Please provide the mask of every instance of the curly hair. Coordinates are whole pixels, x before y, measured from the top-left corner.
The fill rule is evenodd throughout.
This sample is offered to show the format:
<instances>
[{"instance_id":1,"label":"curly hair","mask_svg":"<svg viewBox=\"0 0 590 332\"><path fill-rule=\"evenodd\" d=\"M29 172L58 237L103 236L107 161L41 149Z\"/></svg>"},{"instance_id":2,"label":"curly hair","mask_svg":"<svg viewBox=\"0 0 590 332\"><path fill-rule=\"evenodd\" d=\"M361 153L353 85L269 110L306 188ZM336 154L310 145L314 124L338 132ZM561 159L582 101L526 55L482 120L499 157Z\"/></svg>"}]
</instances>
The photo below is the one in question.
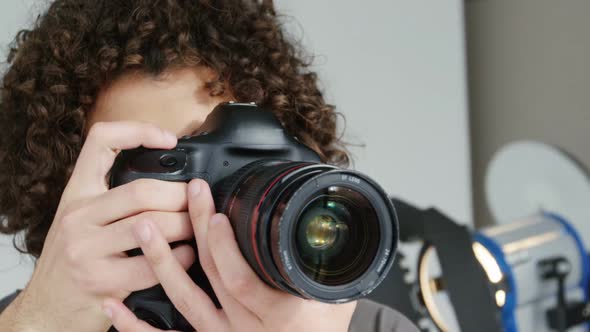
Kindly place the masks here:
<instances>
[{"instance_id":1,"label":"curly hair","mask_svg":"<svg viewBox=\"0 0 590 332\"><path fill-rule=\"evenodd\" d=\"M101 88L126 72L139 70L156 76L173 67L204 66L213 70L217 77L205 85L211 96L222 95L227 88L238 101L253 101L274 112L288 131L317 152L325 162L347 166L349 159L336 132L336 114L334 106L326 103L318 86L317 75L309 68L311 63L298 45L287 38L271 0L243 0L55 0L36 21L33 28L18 33L8 55L8 68L3 79L0 99L0 208L0 233L11 234L24 231L24 243L14 245L19 250L39 258L45 238L56 212L62 192L70 176L84 140L86 117L93 105Z\"/></svg>"}]
</instances>

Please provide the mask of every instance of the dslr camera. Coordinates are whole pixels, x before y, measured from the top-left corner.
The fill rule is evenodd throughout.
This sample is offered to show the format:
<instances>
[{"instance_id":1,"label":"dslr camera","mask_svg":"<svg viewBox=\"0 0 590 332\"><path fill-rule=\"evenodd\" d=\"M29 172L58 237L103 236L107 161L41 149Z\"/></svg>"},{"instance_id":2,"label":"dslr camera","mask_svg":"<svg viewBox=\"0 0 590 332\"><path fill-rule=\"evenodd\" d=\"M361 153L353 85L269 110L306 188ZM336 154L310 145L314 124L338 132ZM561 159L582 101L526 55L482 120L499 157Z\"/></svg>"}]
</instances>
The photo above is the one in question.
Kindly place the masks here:
<instances>
[{"instance_id":1,"label":"dslr camera","mask_svg":"<svg viewBox=\"0 0 590 332\"><path fill-rule=\"evenodd\" d=\"M203 179L211 186L217 211L228 216L241 251L248 263L261 279L271 286L299 297L332 303L347 302L367 295L384 279L393 262L398 242L398 223L394 207L384 190L374 181L362 174L322 163L318 154L287 133L272 112L263 109L254 104L229 102L217 105L195 135L182 137L174 149L164 150L140 148L123 151L117 157L111 171L110 186L116 187L141 178L187 182L195 178ZM124 302L139 318L158 328L192 331L192 327L173 306L160 285L131 294ZM189 275L219 305L212 289L197 261L188 271ZM142 254L137 248L130 255Z\"/></svg>"}]
</instances>

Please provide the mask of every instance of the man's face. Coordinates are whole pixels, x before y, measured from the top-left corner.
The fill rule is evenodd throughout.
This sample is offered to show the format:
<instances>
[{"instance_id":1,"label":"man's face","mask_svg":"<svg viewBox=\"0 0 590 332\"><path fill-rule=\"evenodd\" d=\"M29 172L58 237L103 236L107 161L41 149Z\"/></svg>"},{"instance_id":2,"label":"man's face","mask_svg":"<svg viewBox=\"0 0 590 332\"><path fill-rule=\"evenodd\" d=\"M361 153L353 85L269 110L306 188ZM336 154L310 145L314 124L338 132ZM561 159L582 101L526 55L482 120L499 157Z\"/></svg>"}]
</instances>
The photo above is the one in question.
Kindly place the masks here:
<instances>
[{"instance_id":1,"label":"man's face","mask_svg":"<svg viewBox=\"0 0 590 332\"><path fill-rule=\"evenodd\" d=\"M166 72L159 77L155 77L141 73L127 73L102 90L98 96L95 106L88 116L88 129L96 122L125 121L141 121L155 124L163 129L171 131L178 136L189 135L198 129L212 109L221 102L232 100L227 92L224 96L211 97L204 84L215 76L211 70L203 68L184 68Z\"/></svg>"}]
</instances>

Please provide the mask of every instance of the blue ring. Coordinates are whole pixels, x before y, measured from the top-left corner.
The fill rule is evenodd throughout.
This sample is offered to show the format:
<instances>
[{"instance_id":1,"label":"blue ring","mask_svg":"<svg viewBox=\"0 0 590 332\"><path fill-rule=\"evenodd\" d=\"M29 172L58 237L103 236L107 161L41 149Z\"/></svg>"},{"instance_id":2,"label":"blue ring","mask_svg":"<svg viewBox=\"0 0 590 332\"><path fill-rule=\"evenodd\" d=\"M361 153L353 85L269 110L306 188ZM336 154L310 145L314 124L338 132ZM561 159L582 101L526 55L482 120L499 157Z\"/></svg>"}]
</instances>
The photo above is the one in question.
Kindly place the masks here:
<instances>
[{"instance_id":1,"label":"blue ring","mask_svg":"<svg viewBox=\"0 0 590 332\"><path fill-rule=\"evenodd\" d=\"M501 247L491 238L480 232L476 232L473 237L475 241L484 246L494 257L507 281L510 289L506 293L506 301L501 310L502 318L504 326L506 332L516 332L518 331L515 318L515 310L517 302L517 290L511 267L507 263Z\"/></svg>"}]
</instances>

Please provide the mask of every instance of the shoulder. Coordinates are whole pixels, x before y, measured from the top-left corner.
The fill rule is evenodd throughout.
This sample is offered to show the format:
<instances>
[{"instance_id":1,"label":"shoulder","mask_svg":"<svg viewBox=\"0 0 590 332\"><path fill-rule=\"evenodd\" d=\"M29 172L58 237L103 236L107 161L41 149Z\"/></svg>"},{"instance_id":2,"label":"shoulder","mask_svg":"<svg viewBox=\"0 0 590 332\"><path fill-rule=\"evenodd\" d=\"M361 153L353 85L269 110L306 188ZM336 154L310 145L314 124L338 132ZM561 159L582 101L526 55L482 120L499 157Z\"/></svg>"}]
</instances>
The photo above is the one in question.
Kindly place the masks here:
<instances>
[{"instance_id":1,"label":"shoulder","mask_svg":"<svg viewBox=\"0 0 590 332\"><path fill-rule=\"evenodd\" d=\"M18 295L20 291L18 290L13 293L1 299L0 300L0 313L2 313L14 300Z\"/></svg>"},{"instance_id":2,"label":"shoulder","mask_svg":"<svg viewBox=\"0 0 590 332\"><path fill-rule=\"evenodd\" d=\"M363 299L358 301L357 306L353 315L349 329L349 332L417 332L419 331L415 325L400 313L384 305L368 300Z\"/></svg>"}]
</instances>

